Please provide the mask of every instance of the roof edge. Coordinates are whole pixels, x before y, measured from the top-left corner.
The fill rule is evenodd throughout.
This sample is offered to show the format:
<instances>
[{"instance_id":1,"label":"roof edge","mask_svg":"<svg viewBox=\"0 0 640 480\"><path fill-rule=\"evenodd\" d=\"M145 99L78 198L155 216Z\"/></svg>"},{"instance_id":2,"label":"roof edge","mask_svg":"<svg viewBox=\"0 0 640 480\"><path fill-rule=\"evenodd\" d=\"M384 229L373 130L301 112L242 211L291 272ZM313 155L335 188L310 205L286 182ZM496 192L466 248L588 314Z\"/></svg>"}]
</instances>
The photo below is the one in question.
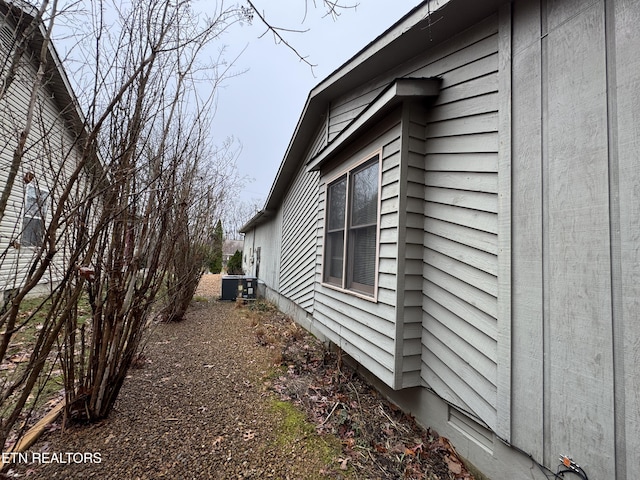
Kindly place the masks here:
<instances>
[{"instance_id":1,"label":"roof edge","mask_svg":"<svg viewBox=\"0 0 640 480\"><path fill-rule=\"evenodd\" d=\"M323 149L313 158L307 162L307 168L311 171L317 170L337 154L349 139L356 135L390 109L401 102L409 100L425 99L439 95L442 79L435 77L405 77L396 79L392 82Z\"/></svg>"}]
</instances>

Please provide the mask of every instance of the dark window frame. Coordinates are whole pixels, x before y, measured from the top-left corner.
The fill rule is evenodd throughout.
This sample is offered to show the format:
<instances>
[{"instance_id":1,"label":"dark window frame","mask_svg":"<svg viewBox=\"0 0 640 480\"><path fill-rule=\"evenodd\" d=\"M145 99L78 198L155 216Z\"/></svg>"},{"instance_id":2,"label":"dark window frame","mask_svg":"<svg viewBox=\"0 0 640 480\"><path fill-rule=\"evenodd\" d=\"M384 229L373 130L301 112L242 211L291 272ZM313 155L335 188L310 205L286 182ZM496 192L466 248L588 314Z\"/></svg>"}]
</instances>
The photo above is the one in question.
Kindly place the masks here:
<instances>
[{"instance_id":1,"label":"dark window frame","mask_svg":"<svg viewBox=\"0 0 640 480\"><path fill-rule=\"evenodd\" d=\"M327 183L325 191L325 212L324 257L322 277L324 285L371 300L376 300L378 279L381 177L382 151L378 150L364 158L355 165L335 176ZM370 263L362 264L357 270L355 260L361 252ZM356 186L356 178L364 178L364 182L369 184L369 189ZM359 212L354 212L354 207L358 194L365 202L359 206ZM363 238L365 248L356 253L356 243L363 245ZM374 190L370 184L375 177ZM369 282L357 281L370 278ZM373 245L370 240L373 233ZM375 191L375 198L370 194ZM359 220L353 219L361 216Z\"/></svg>"}]
</instances>

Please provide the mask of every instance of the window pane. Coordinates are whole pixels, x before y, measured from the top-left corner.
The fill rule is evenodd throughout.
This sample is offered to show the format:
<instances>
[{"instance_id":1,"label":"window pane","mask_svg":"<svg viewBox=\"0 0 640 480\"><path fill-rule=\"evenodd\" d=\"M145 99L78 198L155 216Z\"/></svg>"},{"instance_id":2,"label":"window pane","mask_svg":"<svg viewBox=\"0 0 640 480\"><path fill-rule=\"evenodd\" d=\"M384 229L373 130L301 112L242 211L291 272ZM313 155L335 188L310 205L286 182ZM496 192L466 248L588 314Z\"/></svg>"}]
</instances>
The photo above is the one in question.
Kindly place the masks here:
<instances>
[{"instance_id":1,"label":"window pane","mask_svg":"<svg viewBox=\"0 0 640 480\"><path fill-rule=\"evenodd\" d=\"M345 220L346 190L346 178L343 178L329 187L328 204L329 202L328 215L328 230L344 229Z\"/></svg>"},{"instance_id":2,"label":"window pane","mask_svg":"<svg viewBox=\"0 0 640 480\"><path fill-rule=\"evenodd\" d=\"M25 202L25 216L34 217L41 216L39 212L41 202L39 202L39 192L36 188L29 186L27 190Z\"/></svg>"},{"instance_id":3,"label":"window pane","mask_svg":"<svg viewBox=\"0 0 640 480\"><path fill-rule=\"evenodd\" d=\"M343 275L344 243L344 231L332 233L327 234L326 262L325 269L325 279L328 280L328 277L332 277L336 279L342 279Z\"/></svg>"},{"instance_id":4,"label":"window pane","mask_svg":"<svg viewBox=\"0 0 640 480\"><path fill-rule=\"evenodd\" d=\"M369 165L353 174L351 214L351 226L375 224L377 221L378 190L378 161Z\"/></svg>"},{"instance_id":5,"label":"window pane","mask_svg":"<svg viewBox=\"0 0 640 480\"><path fill-rule=\"evenodd\" d=\"M351 281L357 283L374 287L375 281L375 268L376 246L376 225L371 227L361 228L352 230L350 236L352 256L352 277Z\"/></svg>"},{"instance_id":6,"label":"window pane","mask_svg":"<svg viewBox=\"0 0 640 480\"><path fill-rule=\"evenodd\" d=\"M22 243L26 246L41 246L44 235L44 225L45 203L49 193L43 192L33 185L28 185L26 190L23 221Z\"/></svg>"},{"instance_id":7,"label":"window pane","mask_svg":"<svg viewBox=\"0 0 640 480\"><path fill-rule=\"evenodd\" d=\"M42 219L36 217L32 218L26 217L24 219L23 225L22 242L24 246L41 246L43 241L44 233L44 223Z\"/></svg>"}]
</instances>

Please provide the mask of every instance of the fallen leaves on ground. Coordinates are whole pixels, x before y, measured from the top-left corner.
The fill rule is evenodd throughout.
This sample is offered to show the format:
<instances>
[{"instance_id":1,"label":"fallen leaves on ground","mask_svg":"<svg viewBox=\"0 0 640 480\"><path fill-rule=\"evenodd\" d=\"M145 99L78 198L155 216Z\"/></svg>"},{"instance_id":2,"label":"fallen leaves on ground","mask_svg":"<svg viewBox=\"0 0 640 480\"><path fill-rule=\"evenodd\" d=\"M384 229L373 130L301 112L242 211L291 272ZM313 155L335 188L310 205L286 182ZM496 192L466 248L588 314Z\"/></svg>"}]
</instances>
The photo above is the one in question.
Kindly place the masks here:
<instances>
[{"instance_id":1,"label":"fallen leaves on ground","mask_svg":"<svg viewBox=\"0 0 640 480\"><path fill-rule=\"evenodd\" d=\"M269 348L281 346L281 353L275 363L281 365L281 374L267 383L267 387L278 394L280 399L293 402L303 409L319 434L337 435L343 447L343 456L336 459L341 471L352 469L358 478L437 480L474 480L448 440L430 429L424 430L409 416L383 398L364 380L343 362L341 351L330 352L317 340L277 310L264 305L259 307L261 320L255 321L256 343Z\"/></svg>"}]
</instances>

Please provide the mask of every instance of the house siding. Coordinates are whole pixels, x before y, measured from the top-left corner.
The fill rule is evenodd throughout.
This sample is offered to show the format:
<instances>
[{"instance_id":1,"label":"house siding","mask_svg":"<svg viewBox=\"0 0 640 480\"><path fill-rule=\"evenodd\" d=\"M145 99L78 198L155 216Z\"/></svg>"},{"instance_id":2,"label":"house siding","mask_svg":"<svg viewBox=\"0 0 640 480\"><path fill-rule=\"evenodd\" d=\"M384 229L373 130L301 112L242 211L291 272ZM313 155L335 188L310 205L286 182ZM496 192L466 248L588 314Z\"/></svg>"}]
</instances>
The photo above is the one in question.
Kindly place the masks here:
<instances>
[{"instance_id":1,"label":"house siding","mask_svg":"<svg viewBox=\"0 0 640 480\"><path fill-rule=\"evenodd\" d=\"M425 167L424 156L425 152L426 108L420 103L410 103L405 108L403 114L403 134L402 155L406 160L402 162L402 191L407 193L399 198L399 208L398 261L397 295L398 299L396 357L398 364L396 368L396 384L404 388L421 385L422 329L422 286L424 219L424 180Z\"/></svg>"},{"instance_id":2,"label":"house siding","mask_svg":"<svg viewBox=\"0 0 640 480\"><path fill-rule=\"evenodd\" d=\"M316 261L316 252L319 172L309 172L303 167L298 173L289 192L284 199L282 210L283 219L280 270L280 293L288 298L309 313L313 313L314 303L314 288Z\"/></svg>"},{"instance_id":3,"label":"house siding","mask_svg":"<svg viewBox=\"0 0 640 480\"><path fill-rule=\"evenodd\" d=\"M640 65L630 52L638 46L639 36L633 26L640 16L639 3L613 1L542 3L524 0L514 6L513 159L514 289L513 320L513 440L541 462L552 465L558 452L570 452L592 478L636 478L640 472L637 429L640 407L638 400L638 329L635 317L626 307L638 308L638 229L637 122L629 115L640 108L637 90Z\"/></svg>"},{"instance_id":4,"label":"house siding","mask_svg":"<svg viewBox=\"0 0 640 480\"><path fill-rule=\"evenodd\" d=\"M610 44L613 40L611 31L620 32L615 35L616 55L609 55L609 77L613 91L608 100L616 107L610 109L610 137L612 141L612 157L610 178L612 211L611 231L612 235L613 323L615 374L614 378L617 474L621 478L631 479L640 477L640 425L640 331L637 320L640 307L640 231L638 224L640 217L640 171L638 167L638 153L640 149L640 137L638 115L640 107L640 57L637 53L637 47L640 43L640 30L636 27L640 21L640 4L636 1L626 0L608 4L607 14L609 21L607 35Z\"/></svg>"},{"instance_id":5,"label":"house siding","mask_svg":"<svg viewBox=\"0 0 640 480\"><path fill-rule=\"evenodd\" d=\"M331 103L329 111L329 115L327 127L328 139L330 142L346 128L354 118L355 118L367 107L384 88L390 79L385 76L384 78L364 85L354 92L351 92L346 96Z\"/></svg>"},{"instance_id":6,"label":"house siding","mask_svg":"<svg viewBox=\"0 0 640 480\"><path fill-rule=\"evenodd\" d=\"M423 165L421 180L423 197L422 276L422 378L436 393L494 429L497 422L498 217L498 17L493 17L439 48L440 58L429 58L428 65L415 70L414 75L427 76L442 75L443 81L441 93L426 114Z\"/></svg>"},{"instance_id":7,"label":"house siding","mask_svg":"<svg viewBox=\"0 0 640 480\"><path fill-rule=\"evenodd\" d=\"M394 386L396 366L395 352L396 346L396 294L398 270L398 204L401 174L400 164L401 136L401 120L399 111L395 111L380 124L373 128L364 139L360 139L358 145L342 157L338 168L323 170L320 181L319 217L315 304L314 316L317 321L316 327L321 333L389 385ZM324 235L324 198L326 185L337 173L348 170L374 152L382 148L381 171L379 246L378 282L377 301L372 301L337 290L322 284L322 262Z\"/></svg>"},{"instance_id":8,"label":"house siding","mask_svg":"<svg viewBox=\"0 0 640 480\"><path fill-rule=\"evenodd\" d=\"M28 171L35 175L30 184L49 194L47 210L51 209L51 201L59 197L60 190L68 184L68 179L77 166L77 151L74 146L74 137L63 114L64 108L74 108L73 104L65 107L57 104L55 97L45 82L38 91L30 134L26 142L24 155L0 225L0 281L0 291L21 287L24 282L37 252L36 248L22 245L18 248L12 247L22 242L25 194L27 187L22 178ZM0 146L0 184L4 189L20 133L24 131L31 93L34 87L36 69L27 54L21 59L15 79L0 100L0 136L3 140ZM65 257L68 253L65 243L68 239L63 237L52 263L40 282L43 286L54 283L64 275L64 267L68 262ZM0 55L8 58L11 41L12 28L5 24L0 29ZM88 186L82 177L64 207L72 211L77 200L83 197L82 190ZM33 293L43 293L38 287Z\"/></svg>"},{"instance_id":9,"label":"house siding","mask_svg":"<svg viewBox=\"0 0 640 480\"><path fill-rule=\"evenodd\" d=\"M488 424L496 424L498 221L498 17L494 16L443 45L437 53L414 59L382 77L376 78L331 103L328 122L329 141L334 138L396 77L443 77L442 90L435 104L427 110L418 105L406 106L396 137L389 139L385 150L396 153L385 158L382 171L378 303L394 306L394 311L379 318L381 332L394 323L390 346L393 359L391 364L382 366L379 358L369 363L363 342L349 337L349 345L354 345L363 364L373 371L383 372L386 383L394 388L417 386L425 381L440 394L467 410L475 411L452 392L469 388L462 378L454 379L454 387L443 384L438 375L445 376L445 364L465 366L472 362L480 371L471 369L460 374L473 385L471 407L475 404ZM352 301L344 296L327 294L325 286L316 297L316 310L323 315L323 306L331 301ZM444 302L453 301L458 306L444 317L432 318L434 298ZM472 325L475 330L463 329L455 333L451 329L455 320ZM323 229L318 228L318 257L321 258ZM451 349L468 345L468 354ZM315 280L322 281L320 261ZM324 313L322 323L329 324L330 314ZM349 317L358 318L359 312L353 311ZM328 330L338 337L335 326ZM366 330L358 337L368 338Z\"/></svg>"},{"instance_id":10,"label":"house siding","mask_svg":"<svg viewBox=\"0 0 640 480\"><path fill-rule=\"evenodd\" d=\"M559 454L570 454L592 478L632 479L640 476L640 372L640 331L637 320L640 298L640 174L638 169L640 92L639 30L640 2L633 0L556 1L520 0L493 5L495 14L438 44L425 44L425 53L383 72L332 99L326 126L329 137L359 144L336 152L323 167L319 190L315 311L309 323L359 361L382 392L425 426L432 427L452 441L457 451L490 478L544 478L557 468ZM335 174L383 145L379 271L376 303L322 285L323 188ZM400 107L400 120L382 131L376 127L359 130L355 140L337 136L396 77L441 77L441 93L432 104L407 102ZM460 25L444 7L438 21ZM475 8L479 3L450 2L450 6ZM389 61L390 51L379 50L380 61ZM396 40L398 48L408 45L410 36ZM364 82L361 69L353 75ZM409 388L418 382L426 388Z\"/></svg>"},{"instance_id":11,"label":"house siding","mask_svg":"<svg viewBox=\"0 0 640 480\"><path fill-rule=\"evenodd\" d=\"M550 6L544 75L550 87L543 95L543 108L546 114L543 130L543 144L547 151L543 155L544 226L543 247L545 251L545 308L548 312L548 334L545 347L549 364L545 379L554 387L546 392L549 404L555 406L547 413L549 421L547 455L561 448L567 448L573 452L580 451L580 457L590 456L603 449L612 451L615 440L613 409L613 368L611 328L611 268L609 226L608 166L606 161L597 161L607 157L607 110L603 3L597 2L572 19L577 10L585 7L574 2L566 2L561 6ZM596 478L603 478L615 462L603 460L597 474L589 473ZM589 336L580 335L589 330Z\"/></svg>"}]
</instances>

